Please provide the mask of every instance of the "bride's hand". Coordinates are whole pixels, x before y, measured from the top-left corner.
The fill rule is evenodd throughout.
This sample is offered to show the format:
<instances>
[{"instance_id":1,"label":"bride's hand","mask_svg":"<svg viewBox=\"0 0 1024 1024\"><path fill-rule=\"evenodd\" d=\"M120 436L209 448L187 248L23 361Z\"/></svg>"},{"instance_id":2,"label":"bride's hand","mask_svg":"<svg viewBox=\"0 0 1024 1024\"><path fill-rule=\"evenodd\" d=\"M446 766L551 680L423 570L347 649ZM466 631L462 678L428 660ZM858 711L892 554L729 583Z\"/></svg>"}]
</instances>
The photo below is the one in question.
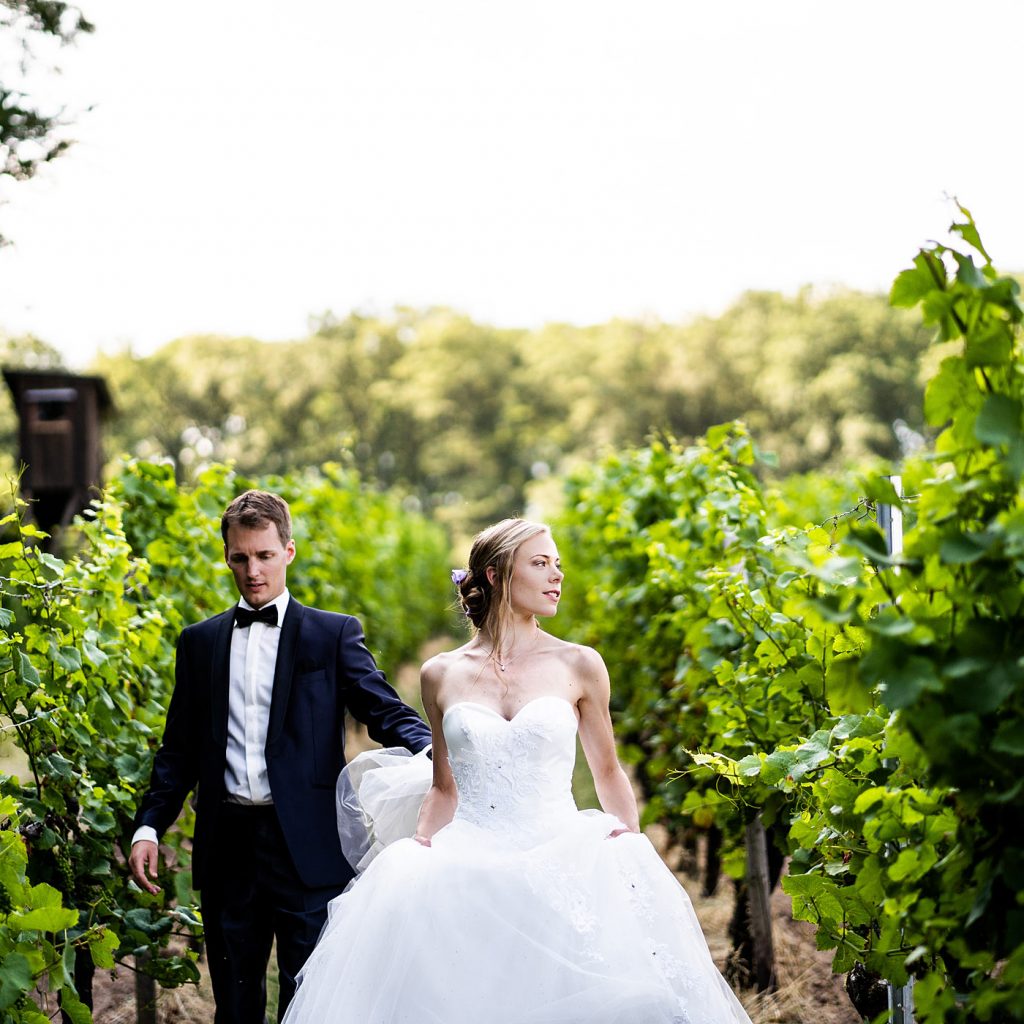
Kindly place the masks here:
<instances>
[{"instance_id":1,"label":"bride's hand","mask_svg":"<svg viewBox=\"0 0 1024 1024\"><path fill-rule=\"evenodd\" d=\"M432 844L430 838L416 834L412 838L418 843L422 846L430 848Z\"/></svg>"},{"instance_id":2,"label":"bride's hand","mask_svg":"<svg viewBox=\"0 0 1024 1024\"><path fill-rule=\"evenodd\" d=\"M606 837L608 839L612 839L623 834L629 834L633 832L631 829L624 827L618 828L609 833Z\"/></svg>"}]
</instances>

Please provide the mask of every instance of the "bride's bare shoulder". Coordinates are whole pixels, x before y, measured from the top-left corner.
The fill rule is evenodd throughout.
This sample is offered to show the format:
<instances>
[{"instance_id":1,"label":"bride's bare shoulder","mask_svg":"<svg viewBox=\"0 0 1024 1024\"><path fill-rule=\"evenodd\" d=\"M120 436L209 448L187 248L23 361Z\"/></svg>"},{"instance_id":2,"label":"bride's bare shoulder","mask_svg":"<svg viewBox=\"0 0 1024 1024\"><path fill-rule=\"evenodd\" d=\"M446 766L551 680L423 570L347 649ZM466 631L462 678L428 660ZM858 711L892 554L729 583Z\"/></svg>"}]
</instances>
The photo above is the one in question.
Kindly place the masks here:
<instances>
[{"instance_id":1,"label":"bride's bare shoulder","mask_svg":"<svg viewBox=\"0 0 1024 1024\"><path fill-rule=\"evenodd\" d=\"M451 675L459 671L465 665L467 644L453 650L441 652L433 656L423 663L420 671L421 681L429 685L438 685Z\"/></svg>"},{"instance_id":2,"label":"bride's bare shoulder","mask_svg":"<svg viewBox=\"0 0 1024 1024\"><path fill-rule=\"evenodd\" d=\"M600 654L592 647L563 640L559 638L551 637L552 647L552 653L565 663L576 675L581 676L593 675L604 670L604 663Z\"/></svg>"}]
</instances>

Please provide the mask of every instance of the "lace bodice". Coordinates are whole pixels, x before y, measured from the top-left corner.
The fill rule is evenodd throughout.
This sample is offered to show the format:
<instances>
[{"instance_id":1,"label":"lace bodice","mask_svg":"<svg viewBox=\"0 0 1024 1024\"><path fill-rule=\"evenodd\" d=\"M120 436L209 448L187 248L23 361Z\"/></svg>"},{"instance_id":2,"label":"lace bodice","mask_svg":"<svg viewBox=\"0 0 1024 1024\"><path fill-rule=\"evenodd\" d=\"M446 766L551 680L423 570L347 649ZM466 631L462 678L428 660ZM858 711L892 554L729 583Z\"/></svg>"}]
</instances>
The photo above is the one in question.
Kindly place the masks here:
<instances>
[{"instance_id":1,"label":"lace bodice","mask_svg":"<svg viewBox=\"0 0 1024 1024\"><path fill-rule=\"evenodd\" d=\"M449 707L444 714L443 727L459 798L455 817L491 831L506 833L527 843L550 830L557 821L577 812L570 788L575 757L577 720L572 704L560 697L544 696L528 702L510 722L488 706L471 702L459 702Z\"/></svg>"}]
</instances>

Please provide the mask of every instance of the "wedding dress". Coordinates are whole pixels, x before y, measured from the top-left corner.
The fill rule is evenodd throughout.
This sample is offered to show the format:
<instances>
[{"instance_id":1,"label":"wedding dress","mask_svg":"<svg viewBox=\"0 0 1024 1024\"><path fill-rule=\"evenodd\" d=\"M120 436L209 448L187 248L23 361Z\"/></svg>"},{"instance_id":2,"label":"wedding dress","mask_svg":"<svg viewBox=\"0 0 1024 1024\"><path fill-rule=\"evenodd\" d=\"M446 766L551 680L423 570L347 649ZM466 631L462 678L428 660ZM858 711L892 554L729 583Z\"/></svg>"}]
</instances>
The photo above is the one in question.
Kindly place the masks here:
<instances>
[{"instance_id":1,"label":"wedding dress","mask_svg":"<svg viewBox=\"0 0 1024 1024\"><path fill-rule=\"evenodd\" d=\"M749 1019L714 964L687 895L644 836L630 833L608 838L622 824L609 814L576 809L570 787L576 748L576 712L562 697L544 696L527 703L510 722L485 705L462 701L448 708L442 722L459 798L454 820L436 833L429 848L407 837L389 844L331 906L328 922L303 972L285 1024L749 1024ZM388 776L386 769L364 775Z\"/></svg>"}]
</instances>

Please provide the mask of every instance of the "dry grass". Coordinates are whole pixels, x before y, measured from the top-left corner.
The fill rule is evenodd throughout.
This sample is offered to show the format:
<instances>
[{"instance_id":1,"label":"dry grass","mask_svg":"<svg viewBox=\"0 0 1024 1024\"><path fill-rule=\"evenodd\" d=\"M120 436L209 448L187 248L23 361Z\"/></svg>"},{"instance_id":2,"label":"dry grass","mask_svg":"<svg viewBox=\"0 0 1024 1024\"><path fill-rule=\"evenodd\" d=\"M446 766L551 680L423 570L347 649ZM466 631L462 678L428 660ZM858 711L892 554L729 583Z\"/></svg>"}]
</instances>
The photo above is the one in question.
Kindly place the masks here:
<instances>
[{"instance_id":1,"label":"dry grass","mask_svg":"<svg viewBox=\"0 0 1024 1024\"><path fill-rule=\"evenodd\" d=\"M777 976L777 990L761 996L751 991L740 993L740 999L754 1024L860 1024L861 1020L843 989L843 978L831 973L831 953L816 950L813 926L792 920L789 897L778 890L773 896L773 939ZM716 963L723 966L730 950L727 929L733 909L732 884L724 881L712 899L693 898L693 904L709 942ZM696 891L697 887L690 882L687 888Z\"/></svg>"},{"instance_id":2,"label":"dry grass","mask_svg":"<svg viewBox=\"0 0 1024 1024\"><path fill-rule=\"evenodd\" d=\"M774 992L761 995L751 990L738 993L741 1001L754 1024L861 1024L861 1020L844 990L844 979L831 972L831 953L816 949L813 926L792 919L790 898L779 889L772 895L773 939L776 967L777 987ZM677 876L689 894L715 963L722 969L731 951L728 929L734 906L734 889L730 880L723 878L712 898L701 897L699 883L678 871ZM653 825L647 832L669 865L675 869L680 858L678 851L667 849L665 830Z\"/></svg>"},{"instance_id":3,"label":"dry grass","mask_svg":"<svg viewBox=\"0 0 1024 1024\"><path fill-rule=\"evenodd\" d=\"M198 986L189 985L174 989L156 988L156 1013L158 1024L210 1024L214 1016L214 1004L204 963L200 963L202 979ZM122 965L117 970L98 974L94 980L94 1006L93 1017L95 1024L137 1024L134 973Z\"/></svg>"}]
</instances>

